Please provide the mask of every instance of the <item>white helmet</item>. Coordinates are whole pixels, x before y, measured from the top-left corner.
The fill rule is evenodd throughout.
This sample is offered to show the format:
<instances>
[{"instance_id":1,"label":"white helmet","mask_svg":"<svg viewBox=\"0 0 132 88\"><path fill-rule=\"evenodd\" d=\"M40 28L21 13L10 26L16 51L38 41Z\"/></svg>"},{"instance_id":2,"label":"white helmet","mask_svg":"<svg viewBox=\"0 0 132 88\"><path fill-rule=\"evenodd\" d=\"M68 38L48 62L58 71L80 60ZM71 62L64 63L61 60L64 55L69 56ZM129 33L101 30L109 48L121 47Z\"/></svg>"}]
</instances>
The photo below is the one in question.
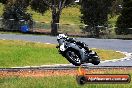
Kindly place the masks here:
<instances>
[{"instance_id":1,"label":"white helmet","mask_svg":"<svg viewBox=\"0 0 132 88\"><path fill-rule=\"evenodd\" d=\"M57 37L57 39L66 38L68 37L64 34L59 34Z\"/></svg>"}]
</instances>

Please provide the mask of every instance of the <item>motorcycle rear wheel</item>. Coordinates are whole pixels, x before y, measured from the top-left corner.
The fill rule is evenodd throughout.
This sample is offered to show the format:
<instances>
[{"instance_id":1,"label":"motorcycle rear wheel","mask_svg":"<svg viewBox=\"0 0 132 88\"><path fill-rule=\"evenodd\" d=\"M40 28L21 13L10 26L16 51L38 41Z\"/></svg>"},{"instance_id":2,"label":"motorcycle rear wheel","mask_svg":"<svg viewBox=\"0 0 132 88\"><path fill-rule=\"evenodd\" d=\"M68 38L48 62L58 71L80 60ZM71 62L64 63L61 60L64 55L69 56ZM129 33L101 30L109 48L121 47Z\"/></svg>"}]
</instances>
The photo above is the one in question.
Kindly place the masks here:
<instances>
[{"instance_id":1,"label":"motorcycle rear wheel","mask_svg":"<svg viewBox=\"0 0 132 88\"><path fill-rule=\"evenodd\" d=\"M93 57L92 62L92 64L97 65L100 63L100 59L97 55L97 57Z\"/></svg>"}]
</instances>

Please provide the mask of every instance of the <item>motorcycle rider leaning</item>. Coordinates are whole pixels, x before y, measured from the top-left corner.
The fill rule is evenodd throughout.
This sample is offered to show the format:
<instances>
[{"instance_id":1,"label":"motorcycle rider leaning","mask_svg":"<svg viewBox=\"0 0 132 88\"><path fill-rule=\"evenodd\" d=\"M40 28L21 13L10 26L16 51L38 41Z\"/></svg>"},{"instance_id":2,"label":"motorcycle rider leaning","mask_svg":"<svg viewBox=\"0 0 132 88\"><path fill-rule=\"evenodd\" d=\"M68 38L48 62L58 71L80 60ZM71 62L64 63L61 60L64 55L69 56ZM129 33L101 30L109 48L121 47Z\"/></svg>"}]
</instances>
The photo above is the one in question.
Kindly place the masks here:
<instances>
[{"instance_id":1,"label":"motorcycle rider leaning","mask_svg":"<svg viewBox=\"0 0 132 88\"><path fill-rule=\"evenodd\" d=\"M76 39L74 38L70 38L68 37L64 34L59 34L58 38L57 39L58 43L59 41L59 45L55 47L58 48L60 48L58 47L64 44L62 43L65 43L64 39L69 42L71 43L75 43L80 46L81 49L81 47L85 48L89 53L90 51L88 47L84 42L76 41Z\"/></svg>"}]
</instances>

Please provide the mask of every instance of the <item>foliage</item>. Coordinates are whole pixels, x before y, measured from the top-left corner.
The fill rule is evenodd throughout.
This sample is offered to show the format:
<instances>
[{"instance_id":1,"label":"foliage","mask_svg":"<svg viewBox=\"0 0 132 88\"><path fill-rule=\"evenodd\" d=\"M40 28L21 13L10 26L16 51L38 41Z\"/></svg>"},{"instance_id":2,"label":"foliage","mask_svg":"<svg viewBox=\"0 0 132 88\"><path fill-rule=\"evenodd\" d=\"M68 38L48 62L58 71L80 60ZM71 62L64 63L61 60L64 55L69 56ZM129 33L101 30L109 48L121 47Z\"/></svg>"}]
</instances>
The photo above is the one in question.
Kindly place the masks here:
<instances>
[{"instance_id":1,"label":"foliage","mask_svg":"<svg viewBox=\"0 0 132 88\"><path fill-rule=\"evenodd\" d=\"M4 13L3 15L4 19L14 19L18 21L18 20L26 18L24 19L26 20L27 19L28 21L27 15L30 15L26 13L25 14L26 8L29 4L28 0L23 1L25 0L15 0L17 1L13 0L11 0L9 1L8 2L5 6Z\"/></svg>"},{"instance_id":2,"label":"foliage","mask_svg":"<svg viewBox=\"0 0 132 88\"><path fill-rule=\"evenodd\" d=\"M114 17L120 14L122 9L123 0L112 0L112 4L110 10L110 16L113 17Z\"/></svg>"},{"instance_id":3,"label":"foliage","mask_svg":"<svg viewBox=\"0 0 132 88\"><path fill-rule=\"evenodd\" d=\"M93 29L89 31L93 31L94 30L97 37L99 36L99 30L97 26L99 25L102 26L107 26L108 17L108 13L110 12L111 1L112 2L111 0L107 1L109 0L83 0L82 3L81 8L81 12L83 15L81 17L81 22L82 22L87 25L85 29L88 31L89 29Z\"/></svg>"},{"instance_id":4,"label":"foliage","mask_svg":"<svg viewBox=\"0 0 132 88\"><path fill-rule=\"evenodd\" d=\"M73 3L74 3L74 0L15 0L17 1L13 0L12 0L14 4L15 2L16 4L11 5L10 4L11 8L6 8L9 10L5 12L7 13L5 14L10 14L10 15L10 16L14 16L15 15L11 15L11 13L13 14L14 13L19 13L14 11L16 11L15 7L19 10L21 9L22 10L24 11L29 4L30 1L31 8L34 10L43 14L50 8L52 12L52 16L51 27L51 33L52 35L56 35L57 33L59 24L58 24L60 20L60 16L63 8L67 7L68 6ZM17 4L18 6L13 6ZM8 16L4 17L7 18ZM10 3L10 1L7 2ZM12 10L13 7L13 12ZM19 8L20 6L20 9Z\"/></svg>"},{"instance_id":5,"label":"foliage","mask_svg":"<svg viewBox=\"0 0 132 88\"><path fill-rule=\"evenodd\" d=\"M129 34L130 32L129 33L129 28L132 28L132 0L124 0L123 5L123 9L120 16L119 17L117 21L116 26L119 28L116 29L116 33L119 34ZM131 31L131 33L132 33L132 32Z\"/></svg>"},{"instance_id":6,"label":"foliage","mask_svg":"<svg viewBox=\"0 0 132 88\"><path fill-rule=\"evenodd\" d=\"M5 4L6 4L8 0L0 0L0 3Z\"/></svg>"},{"instance_id":7,"label":"foliage","mask_svg":"<svg viewBox=\"0 0 132 88\"><path fill-rule=\"evenodd\" d=\"M37 0L33 0L31 4L32 10L33 8L36 12L37 11L41 13L43 13L49 8L50 8L52 12L52 16L51 27L51 33L52 35L56 35L58 31L58 28L59 24L58 24L60 20L60 16L62 11L62 9L71 4L75 1L73 0L42 0L44 1L40 0L35 1Z\"/></svg>"},{"instance_id":8,"label":"foliage","mask_svg":"<svg viewBox=\"0 0 132 88\"><path fill-rule=\"evenodd\" d=\"M46 5L48 4L45 4L43 0L32 0L30 4L32 10L37 11L35 12L39 12L43 14L50 8Z\"/></svg>"},{"instance_id":9,"label":"foliage","mask_svg":"<svg viewBox=\"0 0 132 88\"><path fill-rule=\"evenodd\" d=\"M3 12L4 5L1 3L0 4L0 18L2 16Z\"/></svg>"},{"instance_id":10,"label":"foliage","mask_svg":"<svg viewBox=\"0 0 132 88\"><path fill-rule=\"evenodd\" d=\"M3 16L4 19L3 22L5 26L5 29L15 29L13 28L19 29L20 23L21 25L20 20L24 20L26 22L30 25L31 28L32 24L32 18L30 14L28 13L26 13L26 8L28 7L29 3L30 0L8 0L8 1L5 5ZM13 21L14 24L12 24Z\"/></svg>"}]
</instances>

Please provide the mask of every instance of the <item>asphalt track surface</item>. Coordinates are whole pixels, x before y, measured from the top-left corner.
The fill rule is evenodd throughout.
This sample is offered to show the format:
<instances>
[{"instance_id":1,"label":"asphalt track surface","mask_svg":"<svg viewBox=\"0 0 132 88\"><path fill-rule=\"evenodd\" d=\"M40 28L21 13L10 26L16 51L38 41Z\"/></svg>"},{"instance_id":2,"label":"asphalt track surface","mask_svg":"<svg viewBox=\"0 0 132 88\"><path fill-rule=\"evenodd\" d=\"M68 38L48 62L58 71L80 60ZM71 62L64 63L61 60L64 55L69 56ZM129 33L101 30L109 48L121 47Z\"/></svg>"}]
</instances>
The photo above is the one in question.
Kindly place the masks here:
<instances>
[{"instance_id":1,"label":"asphalt track surface","mask_svg":"<svg viewBox=\"0 0 132 88\"><path fill-rule=\"evenodd\" d=\"M76 39L84 42L87 44L88 44L89 48L95 48L102 49L113 50L125 52L132 53L132 40L127 40L111 39L102 39L86 38L78 38ZM17 34L0 34L0 39L15 40L22 40L34 42L48 43L57 44L56 37L51 36L47 36L31 35L23 34L25 35ZM130 55L130 56L124 59L116 61L109 61L100 63L98 66L132 66L132 55ZM94 66L91 64L83 64L86 66ZM70 63L68 66L72 66Z\"/></svg>"}]
</instances>

